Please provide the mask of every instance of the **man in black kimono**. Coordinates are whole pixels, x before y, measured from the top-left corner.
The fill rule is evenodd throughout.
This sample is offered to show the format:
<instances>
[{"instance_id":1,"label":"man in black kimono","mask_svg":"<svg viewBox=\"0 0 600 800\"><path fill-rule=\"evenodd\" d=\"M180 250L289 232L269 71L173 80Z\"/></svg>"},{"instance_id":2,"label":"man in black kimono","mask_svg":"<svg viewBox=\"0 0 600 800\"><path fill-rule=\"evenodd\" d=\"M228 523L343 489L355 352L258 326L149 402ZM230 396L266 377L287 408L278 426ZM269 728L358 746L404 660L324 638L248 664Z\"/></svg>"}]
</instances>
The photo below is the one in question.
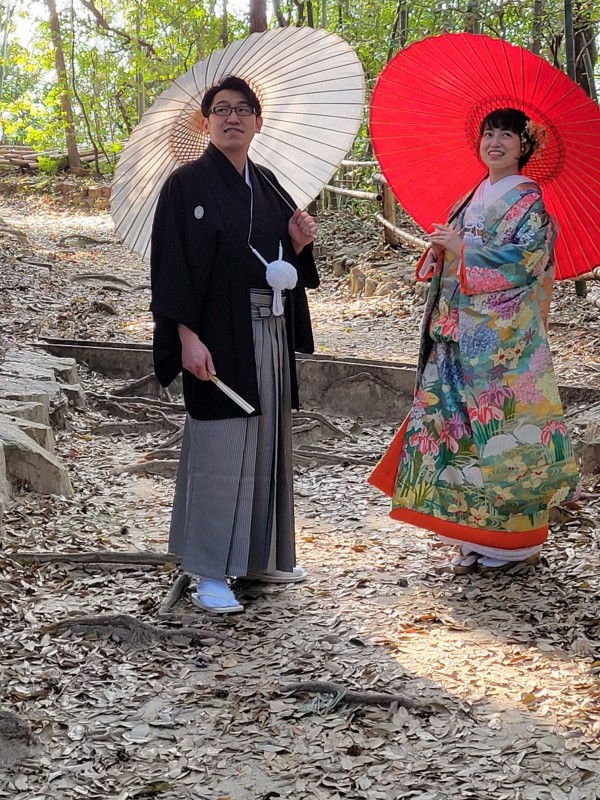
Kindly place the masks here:
<instances>
[{"instance_id":1,"label":"man in black kimono","mask_svg":"<svg viewBox=\"0 0 600 800\"><path fill-rule=\"evenodd\" d=\"M155 371L162 384L167 386L181 370L187 415L171 523L170 549L181 556L183 570L198 575L198 585L192 601L212 613L229 613L243 610L226 581L227 576L251 577L268 582L298 582L307 572L295 565L291 430L291 407L299 407L294 352L312 352L314 348L305 288L315 288L319 282L311 246L317 227L312 217L296 208L271 171L248 160L249 145L262 126L260 101L247 83L231 75L207 91L202 101L203 127L211 141L202 157L175 170L162 187L153 224L151 257ZM256 409L250 416L209 380L214 374ZM274 261L285 261L286 289L279 294L282 285L272 270Z\"/></svg>"}]
</instances>

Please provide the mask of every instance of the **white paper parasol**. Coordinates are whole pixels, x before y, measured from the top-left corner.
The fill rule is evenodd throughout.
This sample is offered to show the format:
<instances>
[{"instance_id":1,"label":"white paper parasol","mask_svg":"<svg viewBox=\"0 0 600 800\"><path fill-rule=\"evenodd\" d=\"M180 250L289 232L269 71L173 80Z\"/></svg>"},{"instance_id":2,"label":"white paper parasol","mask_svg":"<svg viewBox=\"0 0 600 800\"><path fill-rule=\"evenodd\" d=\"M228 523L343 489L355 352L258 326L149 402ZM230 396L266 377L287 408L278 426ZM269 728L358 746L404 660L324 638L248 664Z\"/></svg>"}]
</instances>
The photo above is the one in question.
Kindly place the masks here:
<instances>
[{"instance_id":1,"label":"white paper parasol","mask_svg":"<svg viewBox=\"0 0 600 800\"><path fill-rule=\"evenodd\" d=\"M117 230L129 247L145 257L149 255L152 220L160 189L171 172L182 164L200 157L209 141L201 128L201 101L205 91L226 75L234 75L245 80L256 93L262 105L263 128L252 142L249 155L255 161L272 169L282 185L302 208L321 191L350 149L362 120L364 99L364 74L359 60L352 48L338 36L319 29L290 27L265 31L234 42L196 65L161 94L133 131L120 157L112 187L112 216Z\"/></svg>"}]
</instances>

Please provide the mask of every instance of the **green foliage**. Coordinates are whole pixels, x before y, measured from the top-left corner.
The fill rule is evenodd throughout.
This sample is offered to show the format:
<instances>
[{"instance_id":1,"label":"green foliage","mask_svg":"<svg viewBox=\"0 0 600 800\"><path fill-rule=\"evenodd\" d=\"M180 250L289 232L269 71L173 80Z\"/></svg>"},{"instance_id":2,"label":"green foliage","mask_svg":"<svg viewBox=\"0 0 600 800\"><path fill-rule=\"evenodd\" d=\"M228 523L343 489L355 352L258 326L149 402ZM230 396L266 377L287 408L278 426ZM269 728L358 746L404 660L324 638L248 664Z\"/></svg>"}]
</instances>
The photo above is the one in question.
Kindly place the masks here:
<instances>
[{"instance_id":1,"label":"green foliage","mask_svg":"<svg viewBox=\"0 0 600 800\"><path fill-rule=\"evenodd\" d=\"M65 168L66 164L65 158L48 157L39 155L38 158L38 168L39 172L48 175L56 175L57 172Z\"/></svg>"}]
</instances>

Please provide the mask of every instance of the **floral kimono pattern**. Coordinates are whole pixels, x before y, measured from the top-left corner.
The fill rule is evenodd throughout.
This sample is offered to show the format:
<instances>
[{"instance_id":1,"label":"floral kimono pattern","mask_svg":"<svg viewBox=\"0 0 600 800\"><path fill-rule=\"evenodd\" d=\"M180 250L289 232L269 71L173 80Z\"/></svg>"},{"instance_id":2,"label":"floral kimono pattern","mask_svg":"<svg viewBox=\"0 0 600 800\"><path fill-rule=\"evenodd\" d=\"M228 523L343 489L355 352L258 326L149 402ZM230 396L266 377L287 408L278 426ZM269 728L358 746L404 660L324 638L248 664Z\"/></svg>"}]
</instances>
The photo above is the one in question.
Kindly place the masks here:
<instances>
[{"instance_id":1,"label":"floral kimono pattern","mask_svg":"<svg viewBox=\"0 0 600 800\"><path fill-rule=\"evenodd\" d=\"M546 332L546 323L554 271L551 255L556 232L536 184L529 182L510 189L487 209L481 243L466 245L460 258L447 252L430 273L431 283L422 330L422 342L415 399L406 424L392 504L392 516L453 538L510 550L542 543L547 537L548 508L571 498L578 479L570 438L565 425ZM464 209L451 224L462 229Z\"/></svg>"}]
</instances>

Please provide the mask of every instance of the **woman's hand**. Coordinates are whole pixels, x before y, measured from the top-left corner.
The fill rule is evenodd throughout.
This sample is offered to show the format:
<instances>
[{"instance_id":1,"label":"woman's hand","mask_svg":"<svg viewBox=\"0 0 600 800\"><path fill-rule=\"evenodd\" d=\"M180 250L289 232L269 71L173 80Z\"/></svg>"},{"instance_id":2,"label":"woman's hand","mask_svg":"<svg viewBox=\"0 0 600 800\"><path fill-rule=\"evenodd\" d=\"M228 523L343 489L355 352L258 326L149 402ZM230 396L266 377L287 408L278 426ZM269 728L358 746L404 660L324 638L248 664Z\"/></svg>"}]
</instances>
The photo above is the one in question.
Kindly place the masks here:
<instances>
[{"instance_id":1,"label":"woman's hand","mask_svg":"<svg viewBox=\"0 0 600 800\"><path fill-rule=\"evenodd\" d=\"M428 235L433 247L438 246L447 250L457 256L461 255L463 244L463 240L459 233L451 226L433 223L434 231Z\"/></svg>"},{"instance_id":2,"label":"woman's hand","mask_svg":"<svg viewBox=\"0 0 600 800\"><path fill-rule=\"evenodd\" d=\"M185 326L180 323L178 330L182 348L182 367L199 379L205 381L210 380L209 373L215 375L216 373L210 352L195 333Z\"/></svg>"},{"instance_id":3,"label":"woman's hand","mask_svg":"<svg viewBox=\"0 0 600 800\"><path fill-rule=\"evenodd\" d=\"M313 241L317 232L317 225L315 221L307 212L303 212L298 208L290 219L288 225L288 232L291 238L296 255L300 253L305 246Z\"/></svg>"}]
</instances>

